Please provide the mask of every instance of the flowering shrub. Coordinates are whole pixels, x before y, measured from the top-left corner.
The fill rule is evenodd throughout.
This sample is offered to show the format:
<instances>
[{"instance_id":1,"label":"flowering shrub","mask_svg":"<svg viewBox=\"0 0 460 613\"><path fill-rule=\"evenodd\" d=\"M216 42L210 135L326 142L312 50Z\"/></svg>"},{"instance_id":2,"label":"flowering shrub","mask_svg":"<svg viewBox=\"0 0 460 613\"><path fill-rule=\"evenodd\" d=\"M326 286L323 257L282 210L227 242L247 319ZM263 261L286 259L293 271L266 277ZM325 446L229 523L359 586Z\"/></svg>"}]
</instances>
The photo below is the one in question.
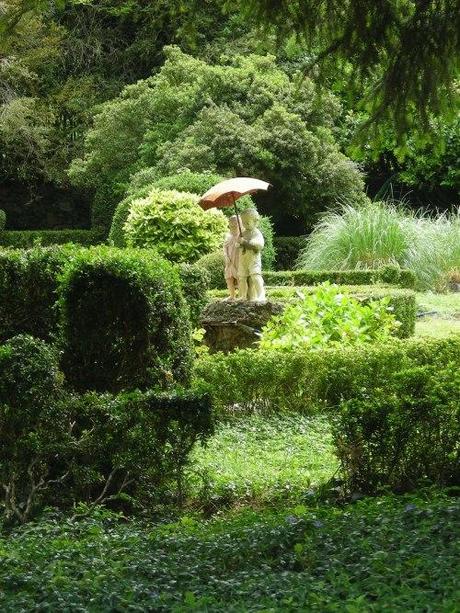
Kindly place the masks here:
<instances>
[{"instance_id":1,"label":"flowering shrub","mask_svg":"<svg viewBox=\"0 0 460 613\"><path fill-rule=\"evenodd\" d=\"M299 347L319 348L325 345L336 344L350 344L382 340L389 337L399 324L390 310L388 297L363 304L357 299L335 285L326 282L317 287L315 292L308 294L298 292L299 300L287 306L281 315L273 317L263 329L260 344L261 349L289 349Z\"/></svg>"}]
</instances>

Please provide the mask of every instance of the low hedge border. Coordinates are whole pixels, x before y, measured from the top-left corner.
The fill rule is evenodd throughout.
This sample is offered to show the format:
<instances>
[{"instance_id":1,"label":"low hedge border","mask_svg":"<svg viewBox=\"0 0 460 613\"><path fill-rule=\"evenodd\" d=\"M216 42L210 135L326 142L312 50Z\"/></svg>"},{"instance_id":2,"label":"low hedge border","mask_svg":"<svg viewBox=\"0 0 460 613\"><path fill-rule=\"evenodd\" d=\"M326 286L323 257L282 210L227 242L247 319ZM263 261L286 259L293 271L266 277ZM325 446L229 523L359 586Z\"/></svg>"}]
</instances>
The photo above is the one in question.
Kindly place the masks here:
<instances>
[{"instance_id":1,"label":"low hedge border","mask_svg":"<svg viewBox=\"0 0 460 613\"><path fill-rule=\"evenodd\" d=\"M327 281L342 285L365 285L383 283L395 285L409 289L415 288L415 276L412 271L401 269L395 266L387 266L380 269L370 270L317 271L309 270L265 271L263 274L266 285L283 285L302 286L315 285Z\"/></svg>"},{"instance_id":2,"label":"low hedge border","mask_svg":"<svg viewBox=\"0 0 460 613\"><path fill-rule=\"evenodd\" d=\"M58 323L59 315L56 303L60 276L66 266L87 248L71 244L44 247L40 246L24 250L16 249L0 249L0 333L0 342L18 334L31 334L44 340L56 339L58 335ZM177 266L182 285L183 294L190 308L191 319L194 325L207 301L206 292L209 280L207 272L197 265L184 265ZM150 252L139 251L141 257L146 254L159 258Z\"/></svg>"},{"instance_id":3,"label":"low hedge border","mask_svg":"<svg viewBox=\"0 0 460 613\"><path fill-rule=\"evenodd\" d=\"M390 339L386 344L371 344L349 347L337 347L314 351L304 350L288 352L251 349L243 349L225 354L220 352L201 356L195 363L194 376L196 381L202 382L211 388L215 408L226 413L235 411L242 412L255 410L292 410L307 413L326 407L336 407L342 401L354 398L364 390L371 394L373 389L384 389L387 380L395 371L416 366L451 364L452 369L460 369L460 334L441 339L428 338Z\"/></svg>"},{"instance_id":4,"label":"low hedge border","mask_svg":"<svg viewBox=\"0 0 460 613\"><path fill-rule=\"evenodd\" d=\"M21 248L30 248L37 245L46 246L67 244L72 243L84 246L90 246L99 244L104 241L104 233L99 229L65 229L63 230L11 230L0 232L0 246L4 247Z\"/></svg>"},{"instance_id":5,"label":"low hedge border","mask_svg":"<svg viewBox=\"0 0 460 613\"><path fill-rule=\"evenodd\" d=\"M413 335L415 330L416 314L417 310L416 303L416 296L414 291L408 289L404 289L387 286L365 285L340 285L343 290L347 291L362 302L368 302L372 300L378 300L386 297L390 298L389 306L391 307L396 318L401 324L397 331L396 336L402 338L406 338ZM266 289L268 299L284 303L289 302L296 299L296 292L299 291L310 293L315 291L315 286L300 286L294 287L284 286L272 287L268 286ZM227 292L223 290L212 290L207 293L212 300L227 297Z\"/></svg>"}]
</instances>

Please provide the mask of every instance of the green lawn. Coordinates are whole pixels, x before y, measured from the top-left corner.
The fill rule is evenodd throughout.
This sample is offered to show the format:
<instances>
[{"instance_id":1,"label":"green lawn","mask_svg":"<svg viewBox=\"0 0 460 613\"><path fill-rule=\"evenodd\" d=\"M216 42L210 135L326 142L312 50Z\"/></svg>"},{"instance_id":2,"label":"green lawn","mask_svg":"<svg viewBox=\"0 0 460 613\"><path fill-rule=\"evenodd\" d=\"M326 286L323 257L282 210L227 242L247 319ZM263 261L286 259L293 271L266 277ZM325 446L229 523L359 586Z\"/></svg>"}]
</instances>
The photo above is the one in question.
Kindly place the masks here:
<instances>
[{"instance_id":1,"label":"green lawn","mask_svg":"<svg viewBox=\"0 0 460 613\"><path fill-rule=\"evenodd\" d=\"M439 337L446 336L453 332L460 333L460 293L440 294L429 293L417 293L417 306L419 312L427 312L427 315L417 319L415 333L421 336L430 336Z\"/></svg>"},{"instance_id":2,"label":"green lawn","mask_svg":"<svg viewBox=\"0 0 460 613\"><path fill-rule=\"evenodd\" d=\"M334 455L328 424L324 418L290 415L265 417L250 415L233 422L220 424L215 435L205 447L197 447L194 456L195 461L192 497L197 505L212 512L222 507L242 504L263 505L286 501L299 501L309 497L314 489L332 477L338 465Z\"/></svg>"}]
</instances>

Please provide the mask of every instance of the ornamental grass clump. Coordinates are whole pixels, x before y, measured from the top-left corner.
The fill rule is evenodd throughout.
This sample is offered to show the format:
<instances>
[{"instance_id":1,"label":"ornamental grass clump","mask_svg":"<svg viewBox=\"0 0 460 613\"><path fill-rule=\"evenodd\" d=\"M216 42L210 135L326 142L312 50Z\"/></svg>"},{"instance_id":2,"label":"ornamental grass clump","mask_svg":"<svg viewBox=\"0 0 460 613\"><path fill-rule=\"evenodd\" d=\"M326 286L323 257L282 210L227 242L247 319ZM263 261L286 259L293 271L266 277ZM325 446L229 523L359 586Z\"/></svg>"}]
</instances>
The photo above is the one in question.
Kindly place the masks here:
<instances>
[{"instance_id":1,"label":"ornamental grass clump","mask_svg":"<svg viewBox=\"0 0 460 613\"><path fill-rule=\"evenodd\" d=\"M325 346L361 343L385 340L395 331L399 325L391 311L388 298L370 302L363 304L358 300L339 288L326 282L320 285L313 293L307 294L298 291L299 300L287 306L282 314L271 319L263 329L260 344L260 349L278 349L289 350L295 348L304 348L319 349Z\"/></svg>"},{"instance_id":2,"label":"ornamental grass clump","mask_svg":"<svg viewBox=\"0 0 460 613\"><path fill-rule=\"evenodd\" d=\"M175 191L161 191L153 188L146 197L135 200L131 203L129 214L124 229L128 246L147 248L153 247L163 256L173 262L184 262L193 263L203 255L211 252L222 245L227 228L227 221L222 212L217 210L203 211L199 205L199 195Z\"/></svg>"},{"instance_id":3,"label":"ornamental grass clump","mask_svg":"<svg viewBox=\"0 0 460 613\"><path fill-rule=\"evenodd\" d=\"M299 257L299 267L317 270L373 269L389 264L401 264L409 247L412 233L410 219L400 208L389 204L369 201L362 206L344 205L339 212L327 212L316 226L307 240L306 245Z\"/></svg>"},{"instance_id":4,"label":"ornamental grass clump","mask_svg":"<svg viewBox=\"0 0 460 613\"><path fill-rule=\"evenodd\" d=\"M327 212L314 229L299 257L297 264L299 268L318 270L368 269L377 268L390 264L411 270L416 275L416 289L444 291L456 276L460 268L460 214L459 210L450 215L444 214L432 217L421 214L414 214L392 203L376 202L368 202L361 206L344 205L339 212Z\"/></svg>"}]
</instances>

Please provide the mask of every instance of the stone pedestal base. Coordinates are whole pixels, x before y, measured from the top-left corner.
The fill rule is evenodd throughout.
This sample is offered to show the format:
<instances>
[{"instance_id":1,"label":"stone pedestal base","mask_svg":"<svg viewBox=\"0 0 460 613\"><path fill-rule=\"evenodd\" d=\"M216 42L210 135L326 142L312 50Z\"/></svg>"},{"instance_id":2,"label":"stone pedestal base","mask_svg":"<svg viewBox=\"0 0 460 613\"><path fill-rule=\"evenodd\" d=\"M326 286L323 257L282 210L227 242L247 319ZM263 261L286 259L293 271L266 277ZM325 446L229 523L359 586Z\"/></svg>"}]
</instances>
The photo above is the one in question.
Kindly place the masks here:
<instances>
[{"instance_id":1,"label":"stone pedestal base","mask_svg":"<svg viewBox=\"0 0 460 613\"><path fill-rule=\"evenodd\" d=\"M260 330L272 316L280 314L284 308L282 304L272 302L228 301L211 302L202 313L200 322L202 327L206 330L204 341L212 352L220 351L228 352L238 348L246 348L255 346L260 336Z\"/></svg>"}]
</instances>

